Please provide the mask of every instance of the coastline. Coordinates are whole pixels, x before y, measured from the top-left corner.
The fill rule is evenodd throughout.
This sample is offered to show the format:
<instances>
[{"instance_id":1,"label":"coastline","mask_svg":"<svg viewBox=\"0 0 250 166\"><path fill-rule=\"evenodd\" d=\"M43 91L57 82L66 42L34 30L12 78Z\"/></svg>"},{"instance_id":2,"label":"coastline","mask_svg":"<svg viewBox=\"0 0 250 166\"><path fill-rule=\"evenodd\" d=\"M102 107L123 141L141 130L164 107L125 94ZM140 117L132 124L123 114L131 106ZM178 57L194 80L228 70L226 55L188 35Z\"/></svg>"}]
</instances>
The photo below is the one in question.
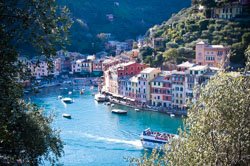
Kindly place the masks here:
<instances>
[{"instance_id":1,"label":"coastline","mask_svg":"<svg viewBox=\"0 0 250 166\"><path fill-rule=\"evenodd\" d=\"M141 107L134 105L128 104L125 102L115 99L116 100L112 99L109 99L109 102L112 103L119 105L120 105L136 109L139 109L141 111L146 111L157 112L169 115L170 116L172 114L176 115L174 116L182 117L182 116L186 117L187 115L187 110L176 110L174 109L168 110L165 108L166 109L156 108L151 108Z\"/></svg>"}]
</instances>

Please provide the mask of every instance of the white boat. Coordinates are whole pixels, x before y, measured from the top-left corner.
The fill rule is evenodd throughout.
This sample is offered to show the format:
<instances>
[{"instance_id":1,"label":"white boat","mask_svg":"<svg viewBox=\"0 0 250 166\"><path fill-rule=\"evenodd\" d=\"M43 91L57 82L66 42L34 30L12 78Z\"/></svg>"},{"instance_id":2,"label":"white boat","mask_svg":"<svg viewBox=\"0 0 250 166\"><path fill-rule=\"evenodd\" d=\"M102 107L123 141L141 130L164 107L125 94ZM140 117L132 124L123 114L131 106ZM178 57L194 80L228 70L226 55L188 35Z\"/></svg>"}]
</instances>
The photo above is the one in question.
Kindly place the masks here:
<instances>
[{"instance_id":1,"label":"white boat","mask_svg":"<svg viewBox=\"0 0 250 166\"><path fill-rule=\"evenodd\" d=\"M65 87L61 87L60 90L66 90L69 89Z\"/></svg>"},{"instance_id":2,"label":"white boat","mask_svg":"<svg viewBox=\"0 0 250 166\"><path fill-rule=\"evenodd\" d=\"M169 143L172 139L177 138L178 138L178 135L167 133L156 132L150 131L152 130L148 128L142 132L140 136L142 144L144 148L155 149L153 148L160 149L164 148L164 145Z\"/></svg>"},{"instance_id":3,"label":"white boat","mask_svg":"<svg viewBox=\"0 0 250 166\"><path fill-rule=\"evenodd\" d=\"M73 93L70 91L67 93L70 95Z\"/></svg>"},{"instance_id":4,"label":"white boat","mask_svg":"<svg viewBox=\"0 0 250 166\"><path fill-rule=\"evenodd\" d=\"M138 112L141 110L139 109L133 109Z\"/></svg>"},{"instance_id":5,"label":"white boat","mask_svg":"<svg viewBox=\"0 0 250 166\"><path fill-rule=\"evenodd\" d=\"M65 118L71 119L71 115L69 114L68 114L65 113L61 115Z\"/></svg>"},{"instance_id":6,"label":"white boat","mask_svg":"<svg viewBox=\"0 0 250 166\"><path fill-rule=\"evenodd\" d=\"M116 104L111 104L111 107L114 107L115 105Z\"/></svg>"},{"instance_id":7,"label":"white boat","mask_svg":"<svg viewBox=\"0 0 250 166\"><path fill-rule=\"evenodd\" d=\"M58 99L62 99L63 97L59 95L58 98Z\"/></svg>"},{"instance_id":8,"label":"white boat","mask_svg":"<svg viewBox=\"0 0 250 166\"><path fill-rule=\"evenodd\" d=\"M97 102L102 102L106 101L106 96L102 94L99 93L94 95L96 96L94 97Z\"/></svg>"},{"instance_id":9,"label":"white boat","mask_svg":"<svg viewBox=\"0 0 250 166\"><path fill-rule=\"evenodd\" d=\"M175 117L175 114L170 114L170 117Z\"/></svg>"},{"instance_id":10,"label":"white boat","mask_svg":"<svg viewBox=\"0 0 250 166\"><path fill-rule=\"evenodd\" d=\"M106 105L108 105L108 106L112 104L109 102L107 102Z\"/></svg>"},{"instance_id":11,"label":"white boat","mask_svg":"<svg viewBox=\"0 0 250 166\"><path fill-rule=\"evenodd\" d=\"M114 109L110 112L117 114L127 114L127 111L125 110L118 109Z\"/></svg>"},{"instance_id":12,"label":"white boat","mask_svg":"<svg viewBox=\"0 0 250 166\"><path fill-rule=\"evenodd\" d=\"M73 99L69 98L63 98L61 99L64 103L69 104L73 103Z\"/></svg>"},{"instance_id":13,"label":"white boat","mask_svg":"<svg viewBox=\"0 0 250 166\"><path fill-rule=\"evenodd\" d=\"M84 94L85 89L81 89L80 92L81 95Z\"/></svg>"}]
</instances>

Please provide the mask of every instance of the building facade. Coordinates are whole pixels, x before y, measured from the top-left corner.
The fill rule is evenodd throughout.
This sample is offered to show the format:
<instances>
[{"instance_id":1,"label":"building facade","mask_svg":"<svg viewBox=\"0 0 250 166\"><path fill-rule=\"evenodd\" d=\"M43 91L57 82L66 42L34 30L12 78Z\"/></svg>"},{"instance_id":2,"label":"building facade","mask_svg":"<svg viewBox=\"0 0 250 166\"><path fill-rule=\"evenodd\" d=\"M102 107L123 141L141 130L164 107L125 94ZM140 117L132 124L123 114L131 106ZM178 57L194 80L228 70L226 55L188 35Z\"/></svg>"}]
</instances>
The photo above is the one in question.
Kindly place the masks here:
<instances>
[{"instance_id":1,"label":"building facade","mask_svg":"<svg viewBox=\"0 0 250 166\"><path fill-rule=\"evenodd\" d=\"M216 67L222 67L226 66L225 62L227 61L227 56L229 49L229 48L222 45L209 45L202 41L196 44L196 57L195 55L196 64L201 65L206 65Z\"/></svg>"}]
</instances>

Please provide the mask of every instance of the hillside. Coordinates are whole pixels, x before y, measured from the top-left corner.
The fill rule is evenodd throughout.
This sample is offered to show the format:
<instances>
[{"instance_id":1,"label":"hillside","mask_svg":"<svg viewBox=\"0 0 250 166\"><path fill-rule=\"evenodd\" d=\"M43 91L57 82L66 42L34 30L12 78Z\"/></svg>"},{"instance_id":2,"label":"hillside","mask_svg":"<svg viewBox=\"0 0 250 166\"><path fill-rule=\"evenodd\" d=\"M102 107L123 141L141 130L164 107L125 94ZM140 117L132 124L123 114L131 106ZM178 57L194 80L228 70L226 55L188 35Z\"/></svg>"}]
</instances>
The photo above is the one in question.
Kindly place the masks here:
<instances>
[{"instance_id":1,"label":"hillside","mask_svg":"<svg viewBox=\"0 0 250 166\"><path fill-rule=\"evenodd\" d=\"M147 34L148 39L152 42L155 38L161 38L164 43L164 47L160 49L155 49L157 55L161 54L165 59L169 59L169 54L175 52L176 54L175 61L180 62L188 59L194 57L194 50L192 54L192 51L196 42L199 40L204 40L211 44L221 44L232 47L233 56L231 57L231 61L235 63L244 63L244 51L247 47L249 43L250 38L250 34L249 19L241 20L243 19L232 19L228 20L226 19L208 18L201 12L199 12L194 6L187 9L182 10L167 21L160 25L155 26L148 31ZM185 54L186 51L189 54ZM144 59L148 59L145 56Z\"/></svg>"},{"instance_id":2,"label":"hillside","mask_svg":"<svg viewBox=\"0 0 250 166\"><path fill-rule=\"evenodd\" d=\"M59 4L67 6L71 11L74 23L71 29L71 37L72 45L68 47L68 51L75 51L83 53L94 53L100 50L102 46L102 41L95 36L100 33L111 33L114 39L120 40L133 39L140 35L144 35L147 30L153 25L158 24L167 19L174 13L177 12L184 7L190 6L191 0L122 0L79 0L75 1L63 0L58 0ZM112 14L113 20L107 18L107 14Z\"/></svg>"}]
</instances>

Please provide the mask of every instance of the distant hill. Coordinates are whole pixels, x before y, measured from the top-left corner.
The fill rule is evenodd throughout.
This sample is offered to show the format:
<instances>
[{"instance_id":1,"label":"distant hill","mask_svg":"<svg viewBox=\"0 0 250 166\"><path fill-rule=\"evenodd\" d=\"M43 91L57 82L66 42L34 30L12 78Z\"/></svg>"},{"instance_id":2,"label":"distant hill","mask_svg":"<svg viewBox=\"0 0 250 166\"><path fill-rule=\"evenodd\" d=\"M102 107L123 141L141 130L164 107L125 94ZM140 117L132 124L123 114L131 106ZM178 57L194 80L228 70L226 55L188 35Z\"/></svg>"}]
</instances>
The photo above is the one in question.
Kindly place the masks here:
<instances>
[{"instance_id":1,"label":"distant hill","mask_svg":"<svg viewBox=\"0 0 250 166\"><path fill-rule=\"evenodd\" d=\"M103 46L102 40L98 39L96 36L100 33L111 33L114 38L121 41L128 39L134 39L140 35L144 35L147 30L152 26L156 24L159 24L163 21L168 19L173 13L177 12L182 8L190 6L191 2L190 0L58 0L58 4L67 6L71 11L74 23L71 30L71 35L72 45L68 47L68 51L75 51L83 53L94 53L100 50Z\"/></svg>"},{"instance_id":2,"label":"distant hill","mask_svg":"<svg viewBox=\"0 0 250 166\"><path fill-rule=\"evenodd\" d=\"M250 21L249 19L230 19L208 18L203 13L198 11L193 5L191 8L183 9L176 14L172 16L169 20L160 25L154 26L147 32L147 36L150 42L153 43L153 40L161 39L163 43L163 47L159 49L154 49L154 54L157 55L155 60L150 59L151 55L149 55L147 51L143 57L144 61L148 59L148 63L161 64L166 60L173 59L178 63L194 58L195 53L193 50L196 43L200 40L206 41L211 44L222 44L226 46L230 46L232 53L230 58L231 62L244 64L245 60L244 53L245 50L249 44L250 40L250 29L249 25ZM175 57L171 59L171 54L176 53ZM156 58L160 59L160 63Z\"/></svg>"}]
</instances>

